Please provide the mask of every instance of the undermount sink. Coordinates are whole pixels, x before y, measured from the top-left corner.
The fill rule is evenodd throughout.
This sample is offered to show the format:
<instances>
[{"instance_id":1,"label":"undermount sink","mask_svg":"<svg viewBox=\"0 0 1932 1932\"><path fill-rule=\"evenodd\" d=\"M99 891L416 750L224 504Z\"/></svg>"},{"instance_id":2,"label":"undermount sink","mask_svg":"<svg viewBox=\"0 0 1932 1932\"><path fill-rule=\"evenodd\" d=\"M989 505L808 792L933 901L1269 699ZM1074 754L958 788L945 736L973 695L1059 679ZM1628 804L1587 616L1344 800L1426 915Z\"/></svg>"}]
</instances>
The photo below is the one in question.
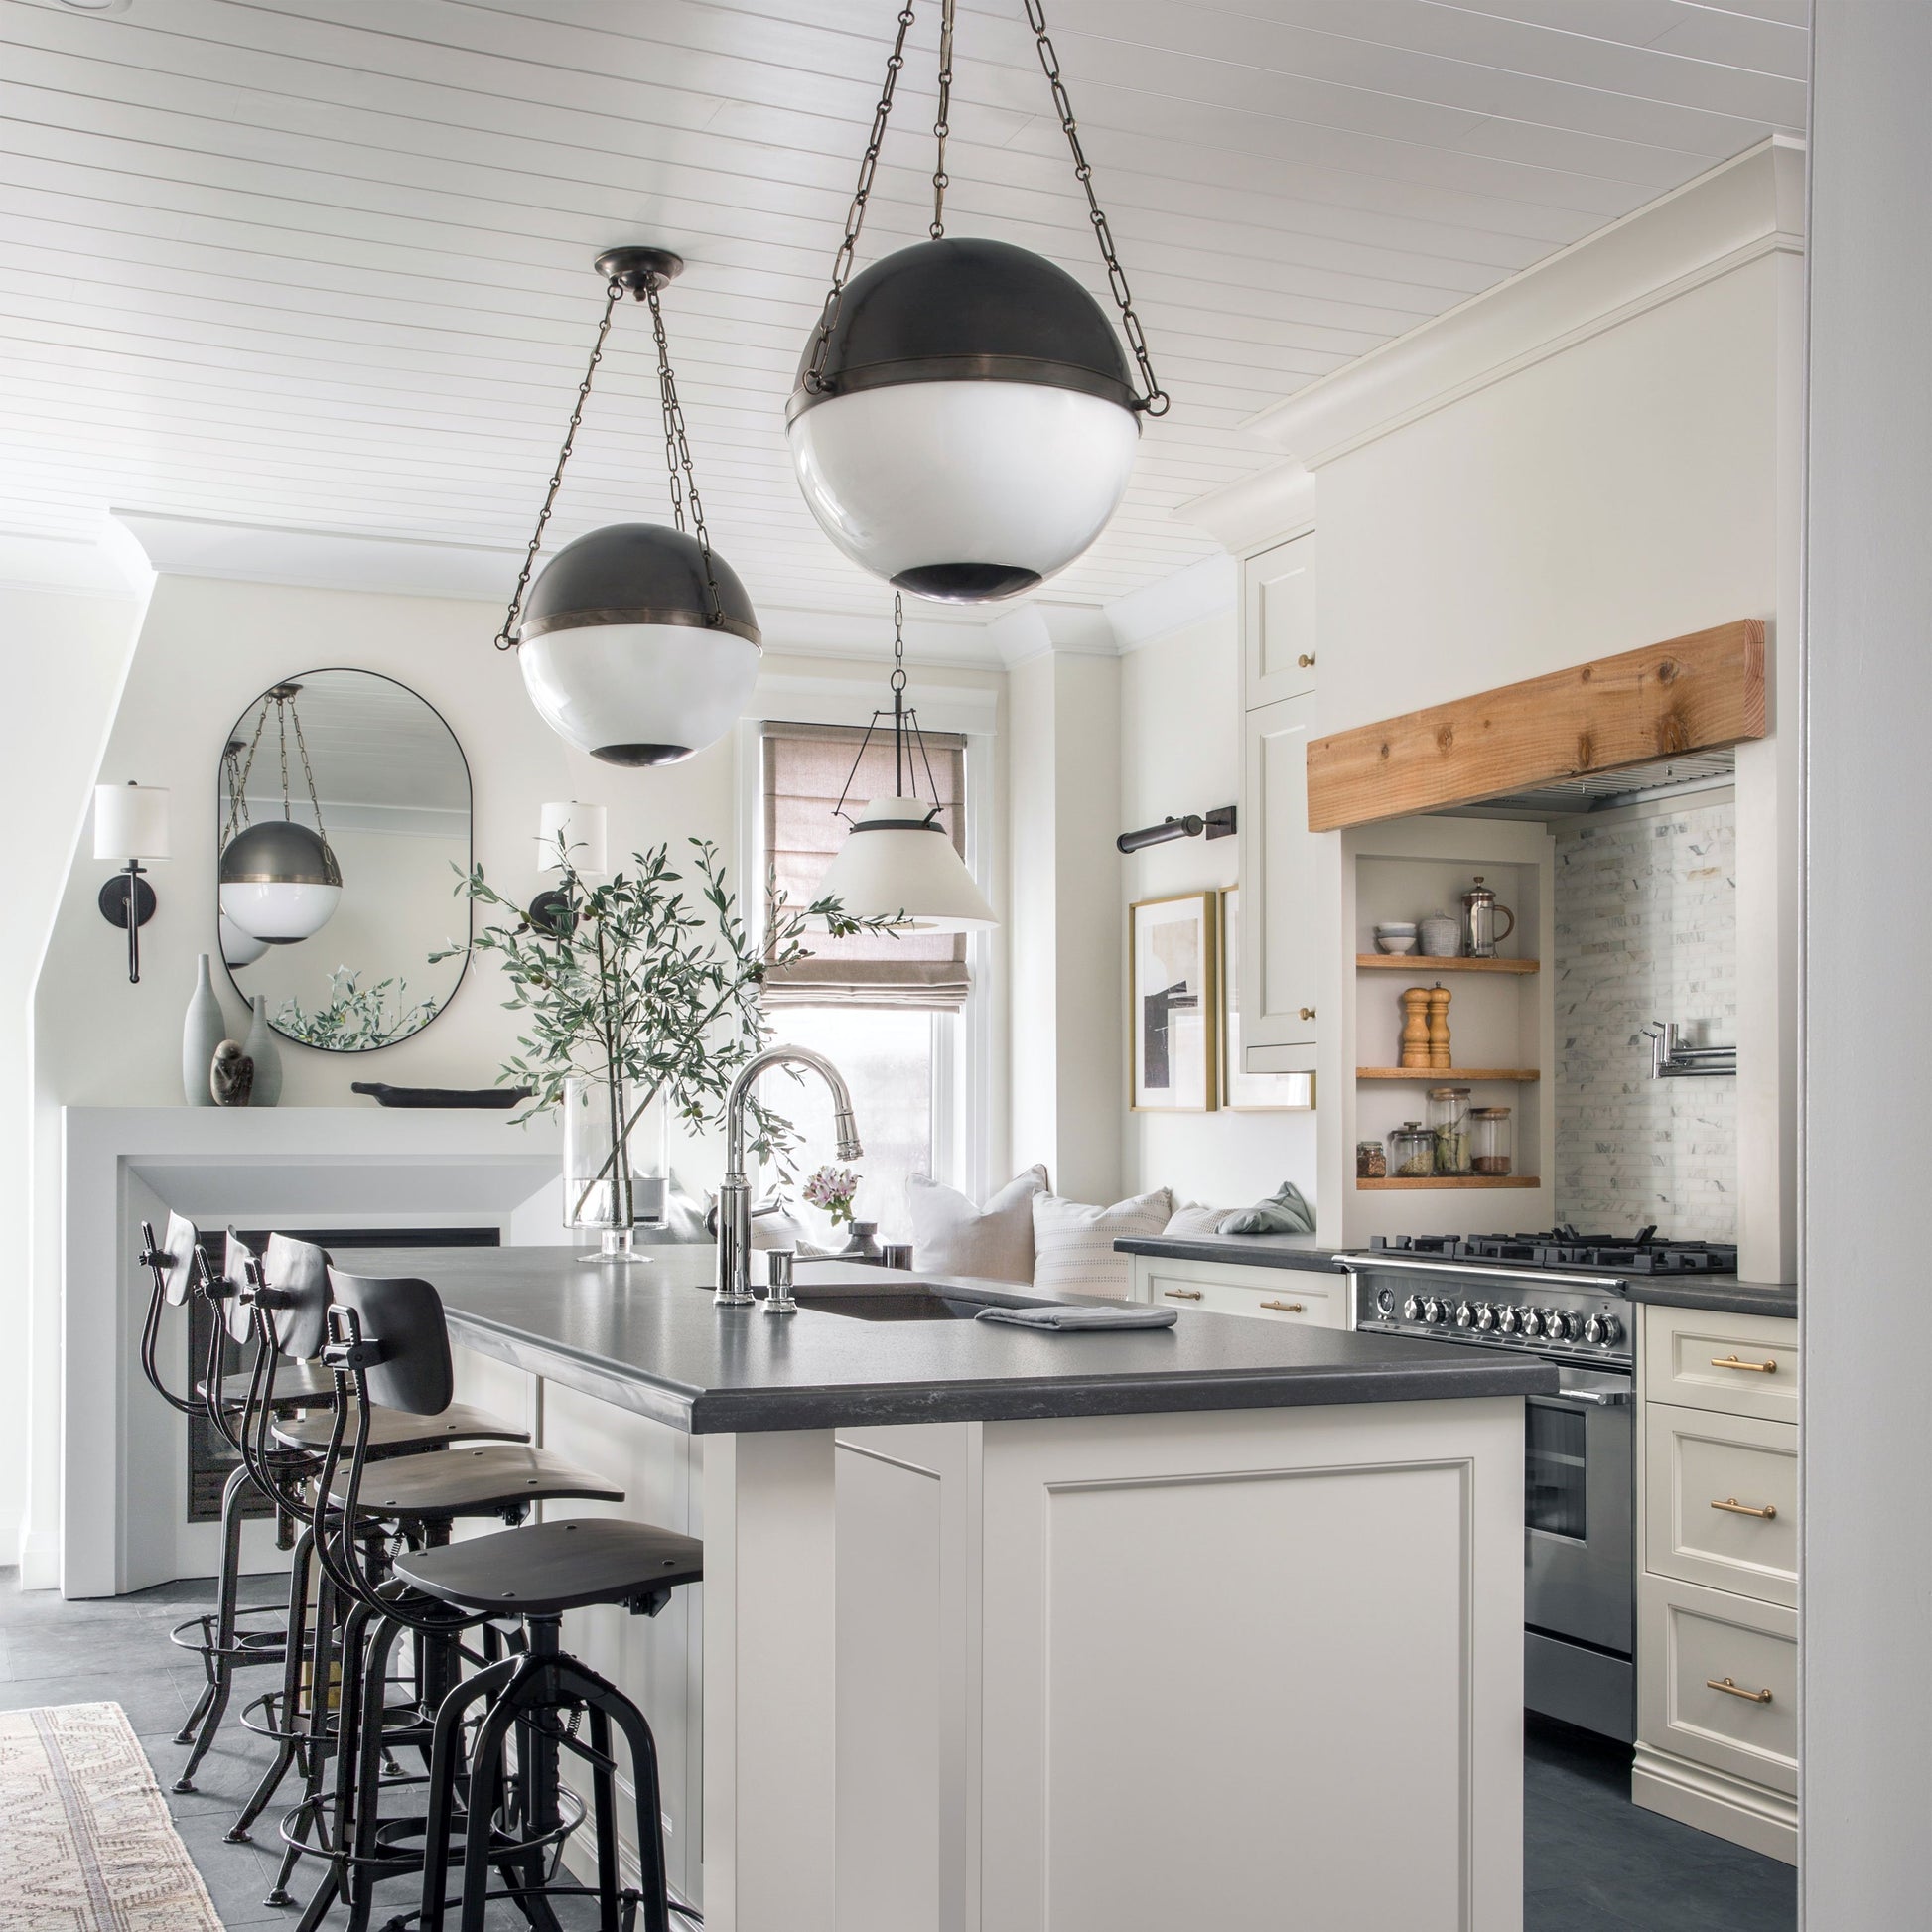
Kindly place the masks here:
<instances>
[{"instance_id":1,"label":"undermount sink","mask_svg":"<svg viewBox=\"0 0 1932 1932\"><path fill-rule=\"evenodd\" d=\"M941 1287L889 1272L882 1281L876 1272L872 1279L843 1281L800 1281L793 1293L799 1309L878 1322L973 1320L982 1309L1009 1299L998 1295L976 1296L951 1287Z\"/></svg>"}]
</instances>

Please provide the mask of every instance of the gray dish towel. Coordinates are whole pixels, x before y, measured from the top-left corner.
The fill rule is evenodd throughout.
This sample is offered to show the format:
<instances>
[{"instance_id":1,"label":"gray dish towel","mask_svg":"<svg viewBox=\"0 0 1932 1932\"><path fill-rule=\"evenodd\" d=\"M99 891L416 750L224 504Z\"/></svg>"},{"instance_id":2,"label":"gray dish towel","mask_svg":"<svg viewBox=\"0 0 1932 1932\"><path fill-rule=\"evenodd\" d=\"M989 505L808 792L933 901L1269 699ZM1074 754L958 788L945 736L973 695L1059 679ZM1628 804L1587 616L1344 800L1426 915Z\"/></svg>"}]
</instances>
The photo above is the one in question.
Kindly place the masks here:
<instances>
[{"instance_id":1,"label":"gray dish towel","mask_svg":"<svg viewBox=\"0 0 1932 1932\"><path fill-rule=\"evenodd\" d=\"M1285 1181L1277 1193L1249 1209L1231 1214L1220 1222L1218 1232L1223 1235L1313 1234L1315 1225L1313 1209L1293 1182Z\"/></svg>"},{"instance_id":2,"label":"gray dish towel","mask_svg":"<svg viewBox=\"0 0 1932 1932\"><path fill-rule=\"evenodd\" d=\"M980 1311L975 1320L1005 1323L1045 1332L1165 1328L1174 1325L1178 1312L1172 1309L1132 1306L1104 1306L1086 1307L1064 1306L1025 1307L989 1306Z\"/></svg>"}]
</instances>

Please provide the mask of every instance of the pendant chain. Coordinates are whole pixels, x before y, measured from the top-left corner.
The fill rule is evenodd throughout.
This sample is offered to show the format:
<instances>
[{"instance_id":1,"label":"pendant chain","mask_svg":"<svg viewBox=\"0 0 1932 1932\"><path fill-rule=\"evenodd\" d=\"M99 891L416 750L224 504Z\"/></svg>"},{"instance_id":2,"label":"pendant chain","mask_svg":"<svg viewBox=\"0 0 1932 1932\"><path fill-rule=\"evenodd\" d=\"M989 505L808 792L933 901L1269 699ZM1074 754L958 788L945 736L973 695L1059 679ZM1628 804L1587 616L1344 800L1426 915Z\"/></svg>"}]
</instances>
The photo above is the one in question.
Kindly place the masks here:
<instances>
[{"instance_id":1,"label":"pendant chain","mask_svg":"<svg viewBox=\"0 0 1932 1932\"><path fill-rule=\"evenodd\" d=\"M929 226L929 238L939 240L944 234L944 193L950 182L945 167L946 144L949 133L949 109L956 0L941 0L937 112L933 128L936 146L936 156L933 178L933 218Z\"/></svg>"},{"instance_id":2,"label":"pendant chain","mask_svg":"<svg viewBox=\"0 0 1932 1932\"><path fill-rule=\"evenodd\" d=\"M327 840L320 807L319 796L298 712L292 699L287 704L288 715L293 724L300 760L315 816L317 833L326 846ZM283 751L283 784L285 803L285 816L288 816L288 788L286 744L284 740Z\"/></svg>"},{"instance_id":3,"label":"pendant chain","mask_svg":"<svg viewBox=\"0 0 1932 1932\"><path fill-rule=\"evenodd\" d=\"M888 64L885 81L876 107L871 135L862 161L842 242L835 256L830 286L820 316L803 384L808 392L817 393L823 389L823 368L847 280L850 276L899 72L903 67L906 36L914 18L911 4L905 4L897 14L897 31Z\"/></svg>"},{"instance_id":4,"label":"pendant chain","mask_svg":"<svg viewBox=\"0 0 1932 1932\"><path fill-rule=\"evenodd\" d=\"M1135 309L1125 272L1117 256L1108 220L1098 202L1092 182L1092 169L1083 152L1070 100L1061 76L1057 56L1049 37L1040 0L1023 0L1030 26L1035 30L1037 51L1075 165L1075 175L1087 197L1090 217L1108 277L1110 289L1121 314L1123 327L1147 391L1142 406L1151 417L1166 415L1172 400L1156 379L1144 331Z\"/></svg>"},{"instance_id":5,"label":"pendant chain","mask_svg":"<svg viewBox=\"0 0 1932 1932\"><path fill-rule=\"evenodd\" d=\"M891 680L891 687L895 693L902 692L907 682L903 663L904 645L902 628L903 619L902 595L896 590L894 609L895 636L895 666Z\"/></svg>"},{"instance_id":6,"label":"pendant chain","mask_svg":"<svg viewBox=\"0 0 1932 1932\"><path fill-rule=\"evenodd\" d=\"M686 529L686 500L704 564L708 605L707 621L715 625L723 620L705 517L674 375L657 289L653 285L646 292L656 349L669 489L676 529L682 534Z\"/></svg>"},{"instance_id":7,"label":"pendant chain","mask_svg":"<svg viewBox=\"0 0 1932 1932\"><path fill-rule=\"evenodd\" d=\"M614 278L608 285L606 303L589 362L579 388L564 440L501 628L494 640L496 650L515 649L522 608L545 530L555 504L597 369L600 364L617 304L624 291L621 283Z\"/></svg>"},{"instance_id":8,"label":"pendant chain","mask_svg":"<svg viewBox=\"0 0 1932 1932\"><path fill-rule=\"evenodd\" d=\"M235 791L235 828L237 832L248 820L246 801L246 788L252 772L268 711L268 700L265 696L247 751L246 760L239 767Z\"/></svg>"}]
</instances>

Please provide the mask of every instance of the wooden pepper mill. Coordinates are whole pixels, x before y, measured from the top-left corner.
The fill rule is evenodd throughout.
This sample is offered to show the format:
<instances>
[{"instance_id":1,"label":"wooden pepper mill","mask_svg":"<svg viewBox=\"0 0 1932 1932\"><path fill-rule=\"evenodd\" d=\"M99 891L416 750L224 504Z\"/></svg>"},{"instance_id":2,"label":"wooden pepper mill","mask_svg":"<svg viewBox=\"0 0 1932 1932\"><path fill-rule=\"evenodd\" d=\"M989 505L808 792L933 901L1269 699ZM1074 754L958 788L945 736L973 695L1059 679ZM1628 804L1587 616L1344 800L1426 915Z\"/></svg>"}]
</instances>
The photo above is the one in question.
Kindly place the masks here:
<instances>
[{"instance_id":1,"label":"wooden pepper mill","mask_svg":"<svg viewBox=\"0 0 1932 1932\"><path fill-rule=\"evenodd\" d=\"M1400 995L1404 1018L1401 1036L1399 1064L1402 1068L1427 1070L1433 1067L1429 1017L1430 989L1412 986Z\"/></svg>"},{"instance_id":2,"label":"wooden pepper mill","mask_svg":"<svg viewBox=\"0 0 1932 1932\"><path fill-rule=\"evenodd\" d=\"M1450 1038L1448 1014L1451 993L1440 984L1428 991L1427 1036L1429 1049L1429 1066L1436 1070L1449 1070L1452 1065Z\"/></svg>"}]
</instances>

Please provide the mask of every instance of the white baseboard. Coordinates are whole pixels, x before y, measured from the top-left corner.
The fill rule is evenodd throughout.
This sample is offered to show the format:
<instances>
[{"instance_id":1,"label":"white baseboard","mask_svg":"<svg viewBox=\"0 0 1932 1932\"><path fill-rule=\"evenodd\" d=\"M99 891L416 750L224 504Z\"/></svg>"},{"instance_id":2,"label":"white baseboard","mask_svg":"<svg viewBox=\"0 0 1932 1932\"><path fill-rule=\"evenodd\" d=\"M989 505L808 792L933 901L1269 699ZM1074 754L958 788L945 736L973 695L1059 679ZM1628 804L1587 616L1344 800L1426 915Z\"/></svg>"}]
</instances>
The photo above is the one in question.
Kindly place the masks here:
<instances>
[{"instance_id":1,"label":"white baseboard","mask_svg":"<svg viewBox=\"0 0 1932 1932\"><path fill-rule=\"evenodd\" d=\"M1798 1863L1798 1807L1791 1798L1640 1743L1635 1746L1631 1790L1633 1803L1793 1865Z\"/></svg>"},{"instance_id":2,"label":"white baseboard","mask_svg":"<svg viewBox=\"0 0 1932 1932\"><path fill-rule=\"evenodd\" d=\"M38 1532L25 1523L16 1525L12 1541L17 1553L20 1587L24 1590L57 1588L60 1584L60 1550L58 1537L50 1532Z\"/></svg>"}]
</instances>

